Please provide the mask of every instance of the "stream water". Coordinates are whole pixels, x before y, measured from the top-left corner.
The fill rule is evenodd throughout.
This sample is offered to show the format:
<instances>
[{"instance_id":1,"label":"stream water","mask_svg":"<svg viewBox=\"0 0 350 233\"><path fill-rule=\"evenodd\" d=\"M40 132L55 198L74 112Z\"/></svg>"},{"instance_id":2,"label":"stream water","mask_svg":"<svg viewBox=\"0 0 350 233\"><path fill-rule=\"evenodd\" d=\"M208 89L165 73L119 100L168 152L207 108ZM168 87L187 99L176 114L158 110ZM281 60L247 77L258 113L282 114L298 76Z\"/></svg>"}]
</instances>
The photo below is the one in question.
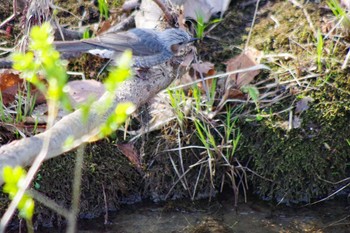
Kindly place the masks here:
<instances>
[{"instance_id":1,"label":"stream water","mask_svg":"<svg viewBox=\"0 0 350 233\"><path fill-rule=\"evenodd\" d=\"M162 233L166 232L177 233L227 233L231 232L238 233L302 232L333 233L350 233L350 204L346 198L316 204L311 206L297 207L290 207L274 205L264 202L251 200L246 203L240 202L237 209L235 209L232 198L226 198L223 200L193 202L187 202L177 201L164 204L144 203L130 206L126 206L117 212L108 214L108 224L104 224L104 217L92 220L84 220L79 223L79 233L86 233L108 232L119 233Z\"/></svg>"}]
</instances>

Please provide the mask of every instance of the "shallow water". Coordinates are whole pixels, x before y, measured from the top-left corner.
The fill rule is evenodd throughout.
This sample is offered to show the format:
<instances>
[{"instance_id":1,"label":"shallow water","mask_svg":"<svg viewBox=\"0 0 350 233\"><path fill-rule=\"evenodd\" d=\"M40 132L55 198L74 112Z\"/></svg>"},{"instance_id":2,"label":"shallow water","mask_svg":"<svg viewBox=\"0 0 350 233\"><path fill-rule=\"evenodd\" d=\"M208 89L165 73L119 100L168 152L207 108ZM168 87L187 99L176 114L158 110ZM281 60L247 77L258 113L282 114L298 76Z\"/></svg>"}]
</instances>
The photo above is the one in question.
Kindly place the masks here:
<instances>
[{"instance_id":1,"label":"shallow water","mask_svg":"<svg viewBox=\"0 0 350 233\"><path fill-rule=\"evenodd\" d=\"M259 201L255 202L251 201L247 203L239 203L237 209L234 208L233 201L229 199L223 200L218 200L210 202L204 201L192 203L183 201L177 201L165 204L144 203L131 206L124 207L119 211L109 215L108 219L109 223L104 226L104 218L80 221L78 232L83 233L112 232L117 233L162 233L166 232L177 233L187 232L192 233L208 233L212 232L223 233L230 232L243 233L303 232L334 233L350 233L350 206L346 199L318 204L306 207L287 207L273 205Z\"/></svg>"}]
</instances>

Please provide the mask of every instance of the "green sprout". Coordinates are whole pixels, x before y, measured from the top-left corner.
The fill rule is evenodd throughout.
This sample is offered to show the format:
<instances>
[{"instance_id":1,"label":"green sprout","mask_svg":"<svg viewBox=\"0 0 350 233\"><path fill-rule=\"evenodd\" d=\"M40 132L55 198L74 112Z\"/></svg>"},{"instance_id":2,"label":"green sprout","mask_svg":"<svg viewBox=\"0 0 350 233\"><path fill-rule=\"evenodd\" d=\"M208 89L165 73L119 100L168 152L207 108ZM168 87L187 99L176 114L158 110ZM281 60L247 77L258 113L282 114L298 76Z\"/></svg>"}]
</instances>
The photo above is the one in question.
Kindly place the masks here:
<instances>
[{"instance_id":1,"label":"green sprout","mask_svg":"<svg viewBox=\"0 0 350 233\"><path fill-rule=\"evenodd\" d=\"M6 110L6 108L3 103L2 93L0 91L0 120L3 122L11 122L12 120L11 116L10 116Z\"/></svg>"},{"instance_id":2,"label":"green sprout","mask_svg":"<svg viewBox=\"0 0 350 233\"><path fill-rule=\"evenodd\" d=\"M204 22L204 15L201 11L197 11L196 14L196 23L197 21L196 28L196 38L201 39L205 38L204 37L204 32L207 27L213 24L215 24L221 22L221 19L216 19L212 20L207 23Z\"/></svg>"},{"instance_id":3,"label":"green sprout","mask_svg":"<svg viewBox=\"0 0 350 233\"><path fill-rule=\"evenodd\" d=\"M228 143L232 142L232 148L227 148L226 151L225 156L228 160L232 159L238 147L239 142L242 134L241 134L239 129L236 125L238 118L234 116L235 110L236 112L238 108L233 108L230 106L227 107L226 116L226 123L224 124L225 136L226 143ZM233 137L233 138L230 137L234 136Z\"/></svg>"},{"instance_id":4,"label":"green sprout","mask_svg":"<svg viewBox=\"0 0 350 233\"><path fill-rule=\"evenodd\" d=\"M195 84L192 88L192 93L194 94L192 94L195 101L195 109L196 113L199 113L201 109L201 93L199 88L197 84Z\"/></svg>"},{"instance_id":5,"label":"green sprout","mask_svg":"<svg viewBox=\"0 0 350 233\"><path fill-rule=\"evenodd\" d=\"M101 15L105 17L106 20L109 16L109 8L106 0L98 0L98 6L100 14Z\"/></svg>"},{"instance_id":6,"label":"green sprout","mask_svg":"<svg viewBox=\"0 0 350 233\"><path fill-rule=\"evenodd\" d=\"M241 88L241 89L243 92L248 94L249 96L254 102L255 103L257 112L260 113L259 102L259 96L260 94L258 88L253 85L246 85L242 87ZM256 120L260 121L262 118L261 114L259 114L256 116Z\"/></svg>"},{"instance_id":7,"label":"green sprout","mask_svg":"<svg viewBox=\"0 0 350 233\"><path fill-rule=\"evenodd\" d=\"M338 20L342 20L342 24L346 29L350 28L350 19L348 14L346 10L347 9L342 8L338 0L330 0L326 2L328 3L327 4L332 11L335 16L336 16Z\"/></svg>"},{"instance_id":8,"label":"green sprout","mask_svg":"<svg viewBox=\"0 0 350 233\"><path fill-rule=\"evenodd\" d=\"M183 89L179 89L171 90L168 89L167 91L169 96L171 106L175 112L177 120L180 126L181 127L182 127L184 122L185 116L184 111L183 113L184 104L186 101L186 97L184 92Z\"/></svg>"},{"instance_id":9,"label":"green sprout","mask_svg":"<svg viewBox=\"0 0 350 233\"><path fill-rule=\"evenodd\" d=\"M322 67L322 57L324 44L322 35L320 31L318 31L317 36L317 60L318 70L321 71Z\"/></svg>"},{"instance_id":10,"label":"green sprout","mask_svg":"<svg viewBox=\"0 0 350 233\"><path fill-rule=\"evenodd\" d=\"M87 39L91 38L90 31L88 28L85 30L84 29L83 35L83 39Z\"/></svg>"}]
</instances>

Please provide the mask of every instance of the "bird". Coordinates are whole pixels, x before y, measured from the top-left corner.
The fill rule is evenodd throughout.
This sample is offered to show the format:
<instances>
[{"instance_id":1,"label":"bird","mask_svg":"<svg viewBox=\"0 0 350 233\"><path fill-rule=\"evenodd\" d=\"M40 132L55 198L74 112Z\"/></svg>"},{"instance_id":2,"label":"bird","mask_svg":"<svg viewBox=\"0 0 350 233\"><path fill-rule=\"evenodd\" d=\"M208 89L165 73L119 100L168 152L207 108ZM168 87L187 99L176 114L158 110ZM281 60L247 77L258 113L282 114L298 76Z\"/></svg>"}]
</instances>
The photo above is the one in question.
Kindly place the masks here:
<instances>
[{"instance_id":1,"label":"bird","mask_svg":"<svg viewBox=\"0 0 350 233\"><path fill-rule=\"evenodd\" d=\"M196 40L196 38L192 38L185 30L176 28L165 29L164 31L158 31L151 29L134 28L130 30L122 32L113 32L105 33L93 38L69 41L57 41L53 43L57 51L59 51L64 57L76 53L87 53L114 60L127 49L131 50L133 55L133 66L140 68L149 68L164 63L172 58L179 50L182 46Z\"/></svg>"}]
</instances>

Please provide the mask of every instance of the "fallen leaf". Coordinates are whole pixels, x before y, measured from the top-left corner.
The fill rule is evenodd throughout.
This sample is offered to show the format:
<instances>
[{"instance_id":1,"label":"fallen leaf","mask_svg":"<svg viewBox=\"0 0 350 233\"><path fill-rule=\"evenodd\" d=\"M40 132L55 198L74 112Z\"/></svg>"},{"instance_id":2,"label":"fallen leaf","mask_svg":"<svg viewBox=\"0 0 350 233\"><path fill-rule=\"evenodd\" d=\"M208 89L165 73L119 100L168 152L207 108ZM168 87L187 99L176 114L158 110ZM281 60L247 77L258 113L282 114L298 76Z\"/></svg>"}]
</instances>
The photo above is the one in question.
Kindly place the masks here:
<instances>
[{"instance_id":1,"label":"fallen leaf","mask_svg":"<svg viewBox=\"0 0 350 233\"><path fill-rule=\"evenodd\" d=\"M241 90L237 89L230 89L227 94L227 99L244 99L245 97L244 93Z\"/></svg>"},{"instance_id":2,"label":"fallen leaf","mask_svg":"<svg viewBox=\"0 0 350 233\"><path fill-rule=\"evenodd\" d=\"M67 83L66 88L67 86L67 94L71 102L72 107L75 108L80 104L84 103L89 99L93 98L97 100L98 99L105 93L105 88L103 84L102 83L95 80L75 80L77 81L72 81Z\"/></svg>"},{"instance_id":3,"label":"fallen leaf","mask_svg":"<svg viewBox=\"0 0 350 233\"><path fill-rule=\"evenodd\" d=\"M193 62L192 67L195 72L194 73L194 80L198 80L203 78L206 77L214 75L216 73L215 68L213 63L207 62L202 62L200 63L194 63ZM209 79L205 81L206 87L207 85L208 90L210 90L212 85L213 80L211 79ZM199 82L201 83L198 83L198 86L201 91L204 92L206 91L204 87L203 86L203 82Z\"/></svg>"},{"instance_id":4,"label":"fallen leaf","mask_svg":"<svg viewBox=\"0 0 350 233\"><path fill-rule=\"evenodd\" d=\"M6 107L7 106L12 103L16 98L17 93L18 95L18 91L22 91L25 92L26 88L24 84L23 86L24 81L19 75L20 73L16 71L9 69L5 69L0 71L0 89L2 96L3 103ZM35 104L40 104L44 102L46 102L46 100L44 96L37 88L32 85L31 86L30 90L31 90L30 96L35 96L36 94L35 100ZM39 79L43 80L43 78L39 76Z\"/></svg>"},{"instance_id":5,"label":"fallen leaf","mask_svg":"<svg viewBox=\"0 0 350 233\"><path fill-rule=\"evenodd\" d=\"M226 103L228 99L242 99L246 97L241 90L242 87L247 85L251 83L254 79L260 72L258 69L253 71L249 71L242 73L238 73L229 75L224 85L221 98L214 115L220 111ZM230 72L251 67L259 64L262 56L262 52L254 49L250 49L245 52L227 61L226 64L227 65L226 72Z\"/></svg>"},{"instance_id":6,"label":"fallen leaf","mask_svg":"<svg viewBox=\"0 0 350 233\"><path fill-rule=\"evenodd\" d=\"M300 128L302 123L302 119L298 116L294 116L293 119L293 120L292 124L294 129L299 128Z\"/></svg>"},{"instance_id":7,"label":"fallen leaf","mask_svg":"<svg viewBox=\"0 0 350 233\"><path fill-rule=\"evenodd\" d=\"M204 62L200 63L196 63L192 64L192 68L196 71L203 74L207 75L209 71L213 70L214 68L214 64L209 62Z\"/></svg>"},{"instance_id":8,"label":"fallen leaf","mask_svg":"<svg viewBox=\"0 0 350 233\"><path fill-rule=\"evenodd\" d=\"M262 58L262 52L259 51L254 49L250 49L245 52L231 59L226 62L227 67L226 72L229 72L242 69L251 67L260 64L261 56ZM234 74L229 75L229 79L233 81L235 85L239 88L243 86L251 83L254 79L260 72L259 70L254 70L256 71L250 71L242 73Z\"/></svg>"},{"instance_id":9,"label":"fallen leaf","mask_svg":"<svg viewBox=\"0 0 350 233\"><path fill-rule=\"evenodd\" d=\"M307 97L304 97L296 103L295 112L296 113L300 113L309 109L309 103L314 101L315 100L311 97L305 96Z\"/></svg>"},{"instance_id":10,"label":"fallen leaf","mask_svg":"<svg viewBox=\"0 0 350 233\"><path fill-rule=\"evenodd\" d=\"M22 80L19 76L19 72L11 70L5 69L7 70L1 70L0 75L0 89L2 97L3 104L6 106L14 101L17 93L23 83L23 78Z\"/></svg>"},{"instance_id":11,"label":"fallen leaf","mask_svg":"<svg viewBox=\"0 0 350 233\"><path fill-rule=\"evenodd\" d=\"M111 28L111 24L110 20L104 20L106 21L102 21L100 25L100 28L98 32L98 35L100 35L107 31Z\"/></svg>"},{"instance_id":12,"label":"fallen leaf","mask_svg":"<svg viewBox=\"0 0 350 233\"><path fill-rule=\"evenodd\" d=\"M136 150L134 146L135 145L131 143L127 143L121 144L123 143L117 143L116 145L118 148L135 167L140 171L141 171L141 157L139 153Z\"/></svg>"}]
</instances>

